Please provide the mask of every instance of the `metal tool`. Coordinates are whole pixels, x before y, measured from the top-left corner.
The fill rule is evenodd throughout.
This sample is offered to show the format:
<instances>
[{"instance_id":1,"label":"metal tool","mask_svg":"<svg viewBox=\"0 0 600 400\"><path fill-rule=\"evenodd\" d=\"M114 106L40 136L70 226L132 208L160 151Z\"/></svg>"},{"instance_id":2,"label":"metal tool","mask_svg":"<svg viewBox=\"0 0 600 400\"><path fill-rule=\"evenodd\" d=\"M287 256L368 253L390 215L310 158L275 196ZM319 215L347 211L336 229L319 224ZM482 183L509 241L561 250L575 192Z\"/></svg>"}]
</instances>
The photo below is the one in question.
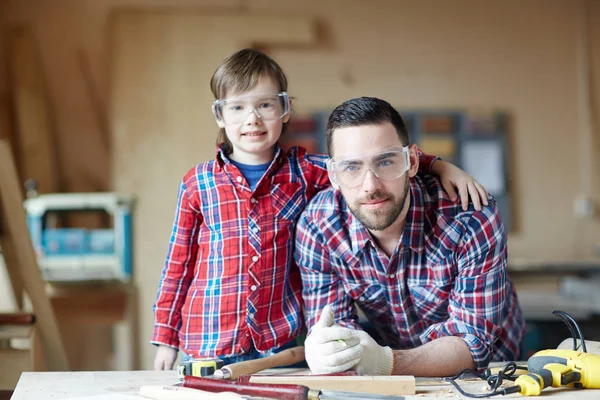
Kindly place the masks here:
<instances>
[{"instance_id":1,"label":"metal tool","mask_svg":"<svg viewBox=\"0 0 600 400\"><path fill-rule=\"evenodd\" d=\"M349 392L343 391L339 391L321 390L317 397L313 398L320 400L368 400L372 399L387 400L403 400L407 398L405 396L395 395L368 394L364 393ZM309 397L309 400L313 399Z\"/></svg>"},{"instance_id":2,"label":"metal tool","mask_svg":"<svg viewBox=\"0 0 600 400\"><path fill-rule=\"evenodd\" d=\"M405 400L406 396L372 394L338 391L322 390L311 390L307 386L288 384L268 384L244 383L233 381L217 380L209 378L202 378L190 376L185 376L183 383L183 387L193 388L216 393L223 392L231 392L243 395L269 397L285 400L368 400L376 399L393 400Z\"/></svg>"}]
</instances>

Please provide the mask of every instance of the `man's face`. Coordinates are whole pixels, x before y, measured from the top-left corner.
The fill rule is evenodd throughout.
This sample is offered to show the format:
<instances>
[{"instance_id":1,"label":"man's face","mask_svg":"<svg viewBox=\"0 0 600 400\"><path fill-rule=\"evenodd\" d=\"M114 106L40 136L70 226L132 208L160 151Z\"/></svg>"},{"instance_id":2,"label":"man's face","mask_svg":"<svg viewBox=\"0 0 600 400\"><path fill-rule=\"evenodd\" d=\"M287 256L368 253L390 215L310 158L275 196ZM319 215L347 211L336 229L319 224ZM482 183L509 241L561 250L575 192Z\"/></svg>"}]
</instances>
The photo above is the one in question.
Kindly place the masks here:
<instances>
[{"instance_id":1,"label":"man's face","mask_svg":"<svg viewBox=\"0 0 600 400\"><path fill-rule=\"evenodd\" d=\"M399 178L391 179L384 179L377 177L371 169L366 169L363 180L355 186L350 187L341 183L333 185L341 191L353 214L371 231L381 231L391 226L399 217L403 210L408 195L409 185L409 177L414 176L418 168L418 157L416 153L416 146L409 147L407 156L410 160L410 169ZM369 125L340 128L333 132L332 150L333 160L337 162L365 157L360 161L364 168L370 163L376 162L390 150L397 150L403 146L394 127L390 122L378 125Z\"/></svg>"}]
</instances>

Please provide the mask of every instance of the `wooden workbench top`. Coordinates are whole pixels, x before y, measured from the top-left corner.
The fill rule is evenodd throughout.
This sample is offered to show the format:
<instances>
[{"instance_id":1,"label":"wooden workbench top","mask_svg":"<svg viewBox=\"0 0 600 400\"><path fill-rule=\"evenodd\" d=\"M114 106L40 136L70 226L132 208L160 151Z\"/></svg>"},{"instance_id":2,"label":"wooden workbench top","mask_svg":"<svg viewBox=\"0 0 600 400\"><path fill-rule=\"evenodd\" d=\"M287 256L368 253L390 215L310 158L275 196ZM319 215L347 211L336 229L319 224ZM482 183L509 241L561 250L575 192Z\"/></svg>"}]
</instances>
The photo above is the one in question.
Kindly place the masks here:
<instances>
[{"instance_id":1,"label":"wooden workbench top","mask_svg":"<svg viewBox=\"0 0 600 400\"><path fill-rule=\"evenodd\" d=\"M178 383L177 373L173 371L103 371L101 372L26 372L22 374L11 400L55 400L59 399L120 400L133 399L142 385L170 385ZM453 387L438 378L417 378L417 395L406 396L406 399L437 400L468 399L456 393ZM550 399L563 400L567 399L590 400L600 398L600 390L577 390L569 388L545 390L546 396L550 395ZM460 383L466 391L482 393L486 384L483 380L469 379ZM519 395L492 397L497 399L516 398L523 398ZM280 369L278 373L284 371Z\"/></svg>"}]
</instances>

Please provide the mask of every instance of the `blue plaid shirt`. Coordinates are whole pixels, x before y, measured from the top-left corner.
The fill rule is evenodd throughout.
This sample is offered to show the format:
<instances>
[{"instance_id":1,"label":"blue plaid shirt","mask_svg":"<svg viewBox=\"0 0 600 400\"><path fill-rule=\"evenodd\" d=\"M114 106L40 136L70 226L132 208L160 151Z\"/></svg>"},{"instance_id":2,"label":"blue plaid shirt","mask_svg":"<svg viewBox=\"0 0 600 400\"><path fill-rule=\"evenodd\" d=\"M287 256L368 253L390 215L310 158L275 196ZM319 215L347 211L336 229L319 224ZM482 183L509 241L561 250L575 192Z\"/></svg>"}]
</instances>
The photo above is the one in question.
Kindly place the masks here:
<instances>
[{"instance_id":1,"label":"blue plaid shirt","mask_svg":"<svg viewBox=\"0 0 600 400\"><path fill-rule=\"evenodd\" d=\"M301 270L305 314L309 328L315 324L322 308L332 303L338 325L359 329L356 304L362 309L379 334L381 343L397 349L413 348L443 336L460 336L468 345L477 368L482 368L492 360L517 360L525 326L514 289L506 271L507 255L505 230L493 198L480 212L471 209L463 212L459 201L451 202L437 178L418 175L410 181L410 206L400 245L389 258L378 248L368 231L350 211L340 192L330 188L316 195L302 214L297 225L295 258Z\"/></svg>"}]
</instances>

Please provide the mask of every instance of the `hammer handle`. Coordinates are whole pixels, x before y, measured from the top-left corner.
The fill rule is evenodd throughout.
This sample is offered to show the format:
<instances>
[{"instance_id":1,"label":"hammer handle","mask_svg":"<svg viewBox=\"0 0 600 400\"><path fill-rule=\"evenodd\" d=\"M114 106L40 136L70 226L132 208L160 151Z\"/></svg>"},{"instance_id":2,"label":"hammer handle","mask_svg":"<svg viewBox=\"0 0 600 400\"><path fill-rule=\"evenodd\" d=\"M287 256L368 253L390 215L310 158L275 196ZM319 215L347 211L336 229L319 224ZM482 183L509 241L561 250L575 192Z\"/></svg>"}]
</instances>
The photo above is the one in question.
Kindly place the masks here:
<instances>
[{"instance_id":1,"label":"hammer handle","mask_svg":"<svg viewBox=\"0 0 600 400\"><path fill-rule=\"evenodd\" d=\"M289 365L306 360L305 358L304 346L298 346L293 348L287 349L280 352L264 358L245 361L228 365L221 369L227 369L230 373L230 377L227 379L236 380L241 375L249 375L271 368Z\"/></svg>"}]
</instances>

